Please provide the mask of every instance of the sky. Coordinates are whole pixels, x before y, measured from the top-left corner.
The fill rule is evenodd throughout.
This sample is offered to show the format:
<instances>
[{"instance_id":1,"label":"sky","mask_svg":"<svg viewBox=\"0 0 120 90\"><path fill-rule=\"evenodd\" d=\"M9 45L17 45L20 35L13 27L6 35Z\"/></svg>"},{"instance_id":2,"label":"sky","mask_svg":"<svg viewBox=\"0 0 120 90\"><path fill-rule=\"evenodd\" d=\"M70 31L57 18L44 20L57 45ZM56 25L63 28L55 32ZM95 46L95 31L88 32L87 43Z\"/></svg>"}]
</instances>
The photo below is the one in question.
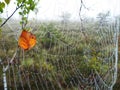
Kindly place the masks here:
<instances>
[{"instance_id":1,"label":"sky","mask_svg":"<svg viewBox=\"0 0 120 90\"><path fill-rule=\"evenodd\" d=\"M33 18L43 20L59 20L62 18L60 18L63 14L68 13L69 13L71 17L70 19L73 20L78 20L79 18L79 10L81 3L80 5L80 0L40 0L40 1L37 7L39 11L36 13L38 14L36 14L32 12L30 13L29 18ZM98 13L104 13L108 11L110 11L111 15L111 16L115 16L120 15L120 0L83 0L84 4L88 9L83 8L82 11L82 16L87 17L97 17ZM11 15L11 14L15 9L16 8L14 2L15 1L17 0L11 0L11 3L10 4L6 9L5 13L3 15L4 16L8 17L7 16ZM21 18L20 17L17 12L16 12L14 16L13 17L13 18L17 19ZM6 14L6 12L7 12L9 13Z\"/></svg>"}]
</instances>

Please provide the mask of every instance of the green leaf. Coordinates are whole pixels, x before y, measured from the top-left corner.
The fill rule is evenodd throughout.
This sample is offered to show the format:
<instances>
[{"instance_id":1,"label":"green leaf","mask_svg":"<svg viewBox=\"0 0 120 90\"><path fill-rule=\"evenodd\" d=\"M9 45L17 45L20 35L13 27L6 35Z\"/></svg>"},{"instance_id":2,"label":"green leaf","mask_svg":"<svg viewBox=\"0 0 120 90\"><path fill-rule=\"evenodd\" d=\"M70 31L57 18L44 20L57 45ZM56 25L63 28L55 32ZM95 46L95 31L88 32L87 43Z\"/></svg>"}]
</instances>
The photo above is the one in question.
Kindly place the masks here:
<instances>
[{"instance_id":1,"label":"green leaf","mask_svg":"<svg viewBox=\"0 0 120 90\"><path fill-rule=\"evenodd\" d=\"M26 15L27 13L27 11L25 10L23 10L23 14Z\"/></svg>"},{"instance_id":2,"label":"green leaf","mask_svg":"<svg viewBox=\"0 0 120 90\"><path fill-rule=\"evenodd\" d=\"M0 2L0 7L3 8L5 7L5 3L4 2Z\"/></svg>"},{"instance_id":3,"label":"green leaf","mask_svg":"<svg viewBox=\"0 0 120 90\"><path fill-rule=\"evenodd\" d=\"M18 13L21 15L23 15L23 13L21 12Z\"/></svg>"},{"instance_id":4,"label":"green leaf","mask_svg":"<svg viewBox=\"0 0 120 90\"><path fill-rule=\"evenodd\" d=\"M10 2L10 0L5 0L6 4L8 5Z\"/></svg>"},{"instance_id":5,"label":"green leaf","mask_svg":"<svg viewBox=\"0 0 120 90\"><path fill-rule=\"evenodd\" d=\"M2 20L0 17L0 22L1 24Z\"/></svg>"},{"instance_id":6,"label":"green leaf","mask_svg":"<svg viewBox=\"0 0 120 90\"><path fill-rule=\"evenodd\" d=\"M27 19L27 17L22 17L22 19L23 21Z\"/></svg>"},{"instance_id":7,"label":"green leaf","mask_svg":"<svg viewBox=\"0 0 120 90\"><path fill-rule=\"evenodd\" d=\"M0 2L0 12L3 13L3 8L5 7L5 3L4 2Z\"/></svg>"},{"instance_id":8,"label":"green leaf","mask_svg":"<svg viewBox=\"0 0 120 90\"><path fill-rule=\"evenodd\" d=\"M20 21L21 26L23 23L23 21Z\"/></svg>"},{"instance_id":9,"label":"green leaf","mask_svg":"<svg viewBox=\"0 0 120 90\"><path fill-rule=\"evenodd\" d=\"M0 12L3 13L3 8L0 7Z\"/></svg>"},{"instance_id":10,"label":"green leaf","mask_svg":"<svg viewBox=\"0 0 120 90\"><path fill-rule=\"evenodd\" d=\"M17 0L18 3L20 3L24 0Z\"/></svg>"},{"instance_id":11,"label":"green leaf","mask_svg":"<svg viewBox=\"0 0 120 90\"><path fill-rule=\"evenodd\" d=\"M27 59L22 61L22 65L27 67L28 65L28 67L32 65L34 62L35 61L31 58L27 58Z\"/></svg>"}]
</instances>

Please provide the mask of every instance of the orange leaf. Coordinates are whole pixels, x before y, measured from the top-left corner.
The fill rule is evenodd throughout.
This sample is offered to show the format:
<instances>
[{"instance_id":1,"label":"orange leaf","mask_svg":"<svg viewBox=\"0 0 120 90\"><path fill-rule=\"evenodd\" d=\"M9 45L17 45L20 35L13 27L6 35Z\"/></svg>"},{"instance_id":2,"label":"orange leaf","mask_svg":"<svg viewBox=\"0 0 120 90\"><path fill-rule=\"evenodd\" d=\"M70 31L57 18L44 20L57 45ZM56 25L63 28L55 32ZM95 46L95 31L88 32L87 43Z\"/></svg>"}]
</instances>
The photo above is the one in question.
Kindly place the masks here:
<instances>
[{"instance_id":1,"label":"orange leaf","mask_svg":"<svg viewBox=\"0 0 120 90\"><path fill-rule=\"evenodd\" d=\"M35 35L30 32L29 32L25 30L23 30L19 38L18 43L18 44L22 49L27 50L28 50L35 46L36 42L36 38Z\"/></svg>"}]
</instances>

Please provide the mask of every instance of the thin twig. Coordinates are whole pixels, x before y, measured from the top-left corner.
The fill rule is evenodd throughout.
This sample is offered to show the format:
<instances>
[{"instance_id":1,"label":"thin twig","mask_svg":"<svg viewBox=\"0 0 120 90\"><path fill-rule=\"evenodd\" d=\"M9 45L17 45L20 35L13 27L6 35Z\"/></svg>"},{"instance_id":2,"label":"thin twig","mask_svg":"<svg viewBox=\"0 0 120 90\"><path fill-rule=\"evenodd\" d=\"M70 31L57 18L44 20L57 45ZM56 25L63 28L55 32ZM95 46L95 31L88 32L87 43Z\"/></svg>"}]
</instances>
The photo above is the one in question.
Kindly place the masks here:
<instances>
[{"instance_id":1,"label":"thin twig","mask_svg":"<svg viewBox=\"0 0 120 90\"><path fill-rule=\"evenodd\" d=\"M16 8L12 14L0 25L0 28L6 24L6 23L14 14L20 7L22 7L25 0L24 0L20 6Z\"/></svg>"},{"instance_id":2,"label":"thin twig","mask_svg":"<svg viewBox=\"0 0 120 90\"><path fill-rule=\"evenodd\" d=\"M87 9L88 10L89 10L85 5L83 2L83 0L79 0L81 1L80 4L81 4L79 10L79 14L81 27L81 31L83 35L86 39L86 43L87 41L87 36L84 30L85 30L84 27L83 23L82 14L81 13L83 8Z\"/></svg>"},{"instance_id":3,"label":"thin twig","mask_svg":"<svg viewBox=\"0 0 120 90\"><path fill-rule=\"evenodd\" d=\"M11 59L9 63L8 61L8 65L4 68L4 72L6 72L8 69L10 65L14 60L17 54L18 50L18 47L15 53L14 53L12 58Z\"/></svg>"}]
</instances>

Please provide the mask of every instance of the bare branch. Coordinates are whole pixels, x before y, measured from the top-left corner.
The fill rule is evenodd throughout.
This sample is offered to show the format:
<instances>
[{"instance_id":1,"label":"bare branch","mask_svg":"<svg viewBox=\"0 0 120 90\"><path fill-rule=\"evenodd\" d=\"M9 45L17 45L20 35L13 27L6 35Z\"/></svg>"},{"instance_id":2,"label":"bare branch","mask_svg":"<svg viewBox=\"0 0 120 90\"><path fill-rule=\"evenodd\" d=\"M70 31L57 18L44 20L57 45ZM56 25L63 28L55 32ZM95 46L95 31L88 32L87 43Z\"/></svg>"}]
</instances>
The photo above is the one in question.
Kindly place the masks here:
<instances>
[{"instance_id":1,"label":"bare branch","mask_svg":"<svg viewBox=\"0 0 120 90\"><path fill-rule=\"evenodd\" d=\"M81 31L83 35L86 39L87 41L87 35L86 35L83 23L83 20L81 14L83 8L88 9L86 10L90 10L84 5L83 0L79 0L82 1L80 3L79 14L81 27Z\"/></svg>"}]
</instances>

